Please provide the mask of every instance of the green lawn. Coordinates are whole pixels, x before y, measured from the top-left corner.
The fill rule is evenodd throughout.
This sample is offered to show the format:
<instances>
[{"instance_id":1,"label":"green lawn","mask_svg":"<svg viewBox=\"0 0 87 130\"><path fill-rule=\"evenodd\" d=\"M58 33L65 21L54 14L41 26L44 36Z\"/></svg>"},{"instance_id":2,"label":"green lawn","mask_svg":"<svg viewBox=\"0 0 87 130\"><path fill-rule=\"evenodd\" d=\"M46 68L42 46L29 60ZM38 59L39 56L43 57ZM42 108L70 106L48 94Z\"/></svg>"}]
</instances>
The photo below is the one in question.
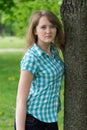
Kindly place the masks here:
<instances>
[{"instance_id":1,"label":"green lawn","mask_svg":"<svg viewBox=\"0 0 87 130\"><path fill-rule=\"evenodd\" d=\"M0 49L3 48L24 48L25 43L25 39L24 38L12 37L0 37Z\"/></svg>"},{"instance_id":2,"label":"green lawn","mask_svg":"<svg viewBox=\"0 0 87 130\"><path fill-rule=\"evenodd\" d=\"M63 126L64 114L64 82L62 83L61 94L61 110L58 115L58 118L59 130L63 130ZM64 81L64 80L63 79L63 81Z\"/></svg>"},{"instance_id":3,"label":"green lawn","mask_svg":"<svg viewBox=\"0 0 87 130\"><path fill-rule=\"evenodd\" d=\"M19 78L20 70L20 61L23 55L23 52L11 52L7 53L0 53L0 130L13 130L14 119L15 115L15 106L16 100L17 86ZM60 129L58 130L63 130L63 110L64 112L63 107L64 109L63 105L64 99L63 100L64 90L64 83L62 83L61 96L62 105L62 109L60 113L59 114L59 127ZM16 47L15 46L15 43L14 46L12 48Z\"/></svg>"},{"instance_id":4,"label":"green lawn","mask_svg":"<svg viewBox=\"0 0 87 130\"><path fill-rule=\"evenodd\" d=\"M12 130L13 128L14 117L15 107L15 102L17 87L19 76L20 68L19 63L20 65L20 60L22 56L22 53L17 53L17 52L15 53L0 53L0 130Z\"/></svg>"}]
</instances>

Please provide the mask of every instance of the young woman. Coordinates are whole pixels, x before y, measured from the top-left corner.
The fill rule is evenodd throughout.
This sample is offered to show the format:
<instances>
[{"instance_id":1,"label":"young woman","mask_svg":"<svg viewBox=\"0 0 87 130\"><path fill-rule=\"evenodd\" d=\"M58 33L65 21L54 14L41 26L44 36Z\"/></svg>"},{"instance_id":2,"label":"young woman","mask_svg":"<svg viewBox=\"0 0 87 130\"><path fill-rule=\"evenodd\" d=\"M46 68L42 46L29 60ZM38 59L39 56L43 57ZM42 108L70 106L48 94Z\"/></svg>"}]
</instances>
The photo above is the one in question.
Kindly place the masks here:
<instances>
[{"instance_id":1,"label":"young woman","mask_svg":"<svg viewBox=\"0 0 87 130\"><path fill-rule=\"evenodd\" d=\"M17 98L16 111L16 130L58 130L57 120L57 115L60 109L60 91L61 83L64 71L64 66L62 61L59 56L58 51L58 47L63 50L63 44L64 38L61 24L58 19L52 12L45 10L41 10L33 13L31 17L27 34L27 50L21 62L21 71L19 83L18 88Z\"/></svg>"}]
</instances>

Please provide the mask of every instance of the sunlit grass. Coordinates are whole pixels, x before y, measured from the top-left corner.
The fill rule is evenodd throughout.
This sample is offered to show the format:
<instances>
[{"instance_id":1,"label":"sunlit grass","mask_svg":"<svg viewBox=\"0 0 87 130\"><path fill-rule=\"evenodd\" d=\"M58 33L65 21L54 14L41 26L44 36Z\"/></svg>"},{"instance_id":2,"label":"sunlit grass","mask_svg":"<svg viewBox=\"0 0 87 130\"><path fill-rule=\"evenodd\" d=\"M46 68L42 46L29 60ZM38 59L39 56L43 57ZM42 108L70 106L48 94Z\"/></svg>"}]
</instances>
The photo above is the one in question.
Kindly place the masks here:
<instances>
[{"instance_id":1,"label":"sunlit grass","mask_svg":"<svg viewBox=\"0 0 87 130\"><path fill-rule=\"evenodd\" d=\"M18 81L19 77L20 69L20 60L22 56L22 53L0 53L0 130L13 130L14 117L15 111L15 104L16 94Z\"/></svg>"},{"instance_id":2,"label":"sunlit grass","mask_svg":"<svg viewBox=\"0 0 87 130\"><path fill-rule=\"evenodd\" d=\"M3 37L5 36L1 37L0 35L0 48L24 48L25 43L25 39L24 38L12 37L8 36L10 37Z\"/></svg>"},{"instance_id":3,"label":"sunlit grass","mask_svg":"<svg viewBox=\"0 0 87 130\"><path fill-rule=\"evenodd\" d=\"M58 121L59 127L60 129L58 130L63 130L64 117L64 78L63 80L61 90L60 96L61 98L61 110L58 114Z\"/></svg>"}]
</instances>

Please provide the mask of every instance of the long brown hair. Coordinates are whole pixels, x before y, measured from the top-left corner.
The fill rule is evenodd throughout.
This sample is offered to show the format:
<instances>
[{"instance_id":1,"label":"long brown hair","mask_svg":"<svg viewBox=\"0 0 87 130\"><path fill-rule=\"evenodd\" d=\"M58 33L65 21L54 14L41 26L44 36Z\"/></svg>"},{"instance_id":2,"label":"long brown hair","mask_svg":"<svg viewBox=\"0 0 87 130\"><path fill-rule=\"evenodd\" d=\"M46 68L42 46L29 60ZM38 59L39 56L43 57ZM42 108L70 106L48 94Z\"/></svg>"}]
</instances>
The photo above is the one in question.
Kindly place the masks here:
<instances>
[{"instance_id":1,"label":"long brown hair","mask_svg":"<svg viewBox=\"0 0 87 130\"><path fill-rule=\"evenodd\" d=\"M47 10L40 10L33 12L32 17L31 15L29 25L26 37L26 49L27 49L33 45L33 44L37 42L37 38L34 32L35 32L36 26L38 25L39 21L42 16L46 16L50 23L51 22L54 26L55 24L55 26L57 29L56 38L55 36L54 44L57 46L63 51L64 47L63 49L64 43L64 36L61 23L55 14Z\"/></svg>"}]
</instances>

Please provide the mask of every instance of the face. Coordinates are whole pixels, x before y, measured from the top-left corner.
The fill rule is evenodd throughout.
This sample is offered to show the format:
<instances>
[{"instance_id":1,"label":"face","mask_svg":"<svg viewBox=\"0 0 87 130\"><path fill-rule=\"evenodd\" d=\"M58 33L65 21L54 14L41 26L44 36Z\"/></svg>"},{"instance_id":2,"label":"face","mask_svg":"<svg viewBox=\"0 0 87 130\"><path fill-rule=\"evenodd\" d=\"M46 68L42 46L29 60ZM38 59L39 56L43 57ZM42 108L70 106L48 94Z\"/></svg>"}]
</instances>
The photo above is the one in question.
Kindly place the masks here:
<instances>
[{"instance_id":1,"label":"face","mask_svg":"<svg viewBox=\"0 0 87 130\"><path fill-rule=\"evenodd\" d=\"M51 23L49 21L47 18L48 17L42 16L44 17L41 17L35 31L35 35L36 35L38 40L37 43L40 44L47 43L51 43L55 38L57 30L55 26Z\"/></svg>"}]
</instances>

